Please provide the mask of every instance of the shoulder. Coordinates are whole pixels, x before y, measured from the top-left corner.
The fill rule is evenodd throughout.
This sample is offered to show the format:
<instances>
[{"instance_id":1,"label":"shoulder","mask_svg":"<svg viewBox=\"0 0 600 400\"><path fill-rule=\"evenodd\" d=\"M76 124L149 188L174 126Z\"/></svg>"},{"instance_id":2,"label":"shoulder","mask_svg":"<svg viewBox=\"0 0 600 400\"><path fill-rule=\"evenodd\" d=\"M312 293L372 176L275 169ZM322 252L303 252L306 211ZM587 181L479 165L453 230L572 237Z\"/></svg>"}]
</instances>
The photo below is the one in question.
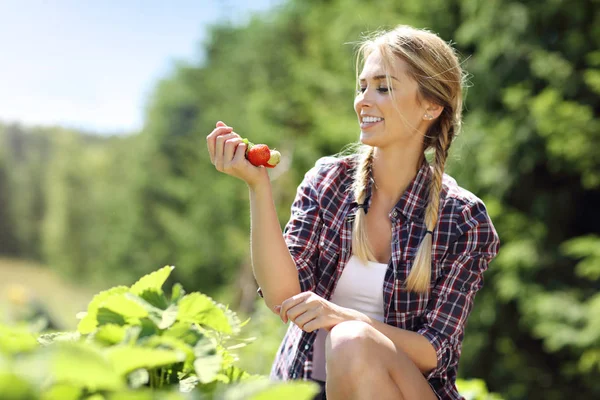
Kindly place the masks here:
<instances>
[{"instance_id":1,"label":"shoulder","mask_svg":"<svg viewBox=\"0 0 600 400\"><path fill-rule=\"evenodd\" d=\"M341 157L329 156L318 159L315 164L306 174L304 179L305 183L309 183L319 192L326 190L340 190L347 187L352 180L356 157L355 155L350 155Z\"/></svg>"},{"instance_id":2,"label":"shoulder","mask_svg":"<svg viewBox=\"0 0 600 400\"><path fill-rule=\"evenodd\" d=\"M477 196L468 190L460 186L454 178L444 173L442 184L442 204L440 217L453 221L458 234L461 235L474 229L478 230L487 231L493 236L497 237L493 224L487 210L485 203Z\"/></svg>"}]
</instances>

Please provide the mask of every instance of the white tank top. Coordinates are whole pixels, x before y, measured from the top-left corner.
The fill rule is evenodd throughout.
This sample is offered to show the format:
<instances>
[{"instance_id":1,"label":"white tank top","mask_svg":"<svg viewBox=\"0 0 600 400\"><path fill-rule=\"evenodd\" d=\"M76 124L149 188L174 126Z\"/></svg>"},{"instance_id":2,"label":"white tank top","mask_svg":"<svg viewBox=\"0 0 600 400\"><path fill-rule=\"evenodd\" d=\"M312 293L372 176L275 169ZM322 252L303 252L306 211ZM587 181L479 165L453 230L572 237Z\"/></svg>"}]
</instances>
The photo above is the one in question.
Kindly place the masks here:
<instances>
[{"instance_id":1,"label":"white tank top","mask_svg":"<svg viewBox=\"0 0 600 400\"><path fill-rule=\"evenodd\" d=\"M384 322L383 290L383 284L388 265L383 263L369 262L365 266L356 256L352 255L341 275L330 300L334 304L361 312L376 320ZM328 331L324 329L319 329L313 347L313 368L312 379L326 381L325 354L325 344Z\"/></svg>"}]
</instances>

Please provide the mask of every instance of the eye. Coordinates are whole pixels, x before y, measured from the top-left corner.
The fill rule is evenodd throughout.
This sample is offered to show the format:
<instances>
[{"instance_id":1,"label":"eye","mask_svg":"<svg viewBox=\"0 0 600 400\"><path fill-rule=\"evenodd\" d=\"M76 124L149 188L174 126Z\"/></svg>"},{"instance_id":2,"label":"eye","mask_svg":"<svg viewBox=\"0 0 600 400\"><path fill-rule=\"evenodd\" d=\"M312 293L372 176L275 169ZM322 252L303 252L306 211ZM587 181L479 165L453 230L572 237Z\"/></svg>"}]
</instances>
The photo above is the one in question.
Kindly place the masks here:
<instances>
[{"instance_id":1,"label":"eye","mask_svg":"<svg viewBox=\"0 0 600 400\"><path fill-rule=\"evenodd\" d=\"M381 86L375 89L380 93L386 94L390 92L391 90L390 88L386 87L381 87ZM363 93L367 90L367 87L360 87L356 92L357 95Z\"/></svg>"}]
</instances>

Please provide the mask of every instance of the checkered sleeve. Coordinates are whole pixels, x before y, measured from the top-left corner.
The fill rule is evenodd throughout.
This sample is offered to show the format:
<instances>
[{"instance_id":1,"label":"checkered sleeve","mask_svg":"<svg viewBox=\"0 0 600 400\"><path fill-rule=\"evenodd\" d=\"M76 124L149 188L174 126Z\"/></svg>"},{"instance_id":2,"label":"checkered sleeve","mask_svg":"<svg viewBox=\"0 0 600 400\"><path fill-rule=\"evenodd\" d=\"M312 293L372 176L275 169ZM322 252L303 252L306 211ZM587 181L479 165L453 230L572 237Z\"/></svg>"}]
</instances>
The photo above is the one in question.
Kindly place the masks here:
<instances>
[{"instance_id":1,"label":"checkered sleeve","mask_svg":"<svg viewBox=\"0 0 600 400\"><path fill-rule=\"evenodd\" d=\"M438 363L436 368L428 374L427 379L436 378L446 379L448 371L457 367L460 356L465 325L472 309L474 297L483 285L483 273L488 269L488 264L497 254L499 239L495 229L488 215L483 202L479 201L465 205L462 211L458 226L458 237L442 260L443 275L432 291L432 297L425 315L425 323L418 332L430 341L436 351Z\"/></svg>"},{"instance_id":2,"label":"checkered sleeve","mask_svg":"<svg viewBox=\"0 0 600 400\"><path fill-rule=\"evenodd\" d=\"M284 238L291 255L297 267L301 289L303 291L314 291L316 285L316 281L314 272L317 264L318 252L317 244L321 225L319 214L318 189L318 184L322 178L319 172L319 167L318 165L307 172L302 182L298 187L295 199L291 207L291 216L284 230Z\"/></svg>"}]
</instances>

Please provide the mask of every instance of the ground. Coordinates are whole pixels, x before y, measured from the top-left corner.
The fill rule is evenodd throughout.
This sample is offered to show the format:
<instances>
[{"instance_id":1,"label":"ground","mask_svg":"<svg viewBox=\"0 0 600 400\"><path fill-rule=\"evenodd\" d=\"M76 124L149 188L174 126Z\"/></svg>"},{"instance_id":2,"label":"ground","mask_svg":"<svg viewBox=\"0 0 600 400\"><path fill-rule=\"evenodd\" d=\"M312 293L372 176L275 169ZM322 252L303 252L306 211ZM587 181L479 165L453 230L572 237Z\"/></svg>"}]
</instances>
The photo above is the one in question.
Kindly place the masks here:
<instances>
[{"instance_id":1,"label":"ground","mask_svg":"<svg viewBox=\"0 0 600 400\"><path fill-rule=\"evenodd\" d=\"M38 307L47 312L56 325L65 330L71 330L76 328L78 321L75 316L79 311L84 311L94 294L100 290L87 287L80 287L61 278L51 269L33 262L3 258L0 258L0 322L7 322L25 307Z\"/></svg>"}]
</instances>

